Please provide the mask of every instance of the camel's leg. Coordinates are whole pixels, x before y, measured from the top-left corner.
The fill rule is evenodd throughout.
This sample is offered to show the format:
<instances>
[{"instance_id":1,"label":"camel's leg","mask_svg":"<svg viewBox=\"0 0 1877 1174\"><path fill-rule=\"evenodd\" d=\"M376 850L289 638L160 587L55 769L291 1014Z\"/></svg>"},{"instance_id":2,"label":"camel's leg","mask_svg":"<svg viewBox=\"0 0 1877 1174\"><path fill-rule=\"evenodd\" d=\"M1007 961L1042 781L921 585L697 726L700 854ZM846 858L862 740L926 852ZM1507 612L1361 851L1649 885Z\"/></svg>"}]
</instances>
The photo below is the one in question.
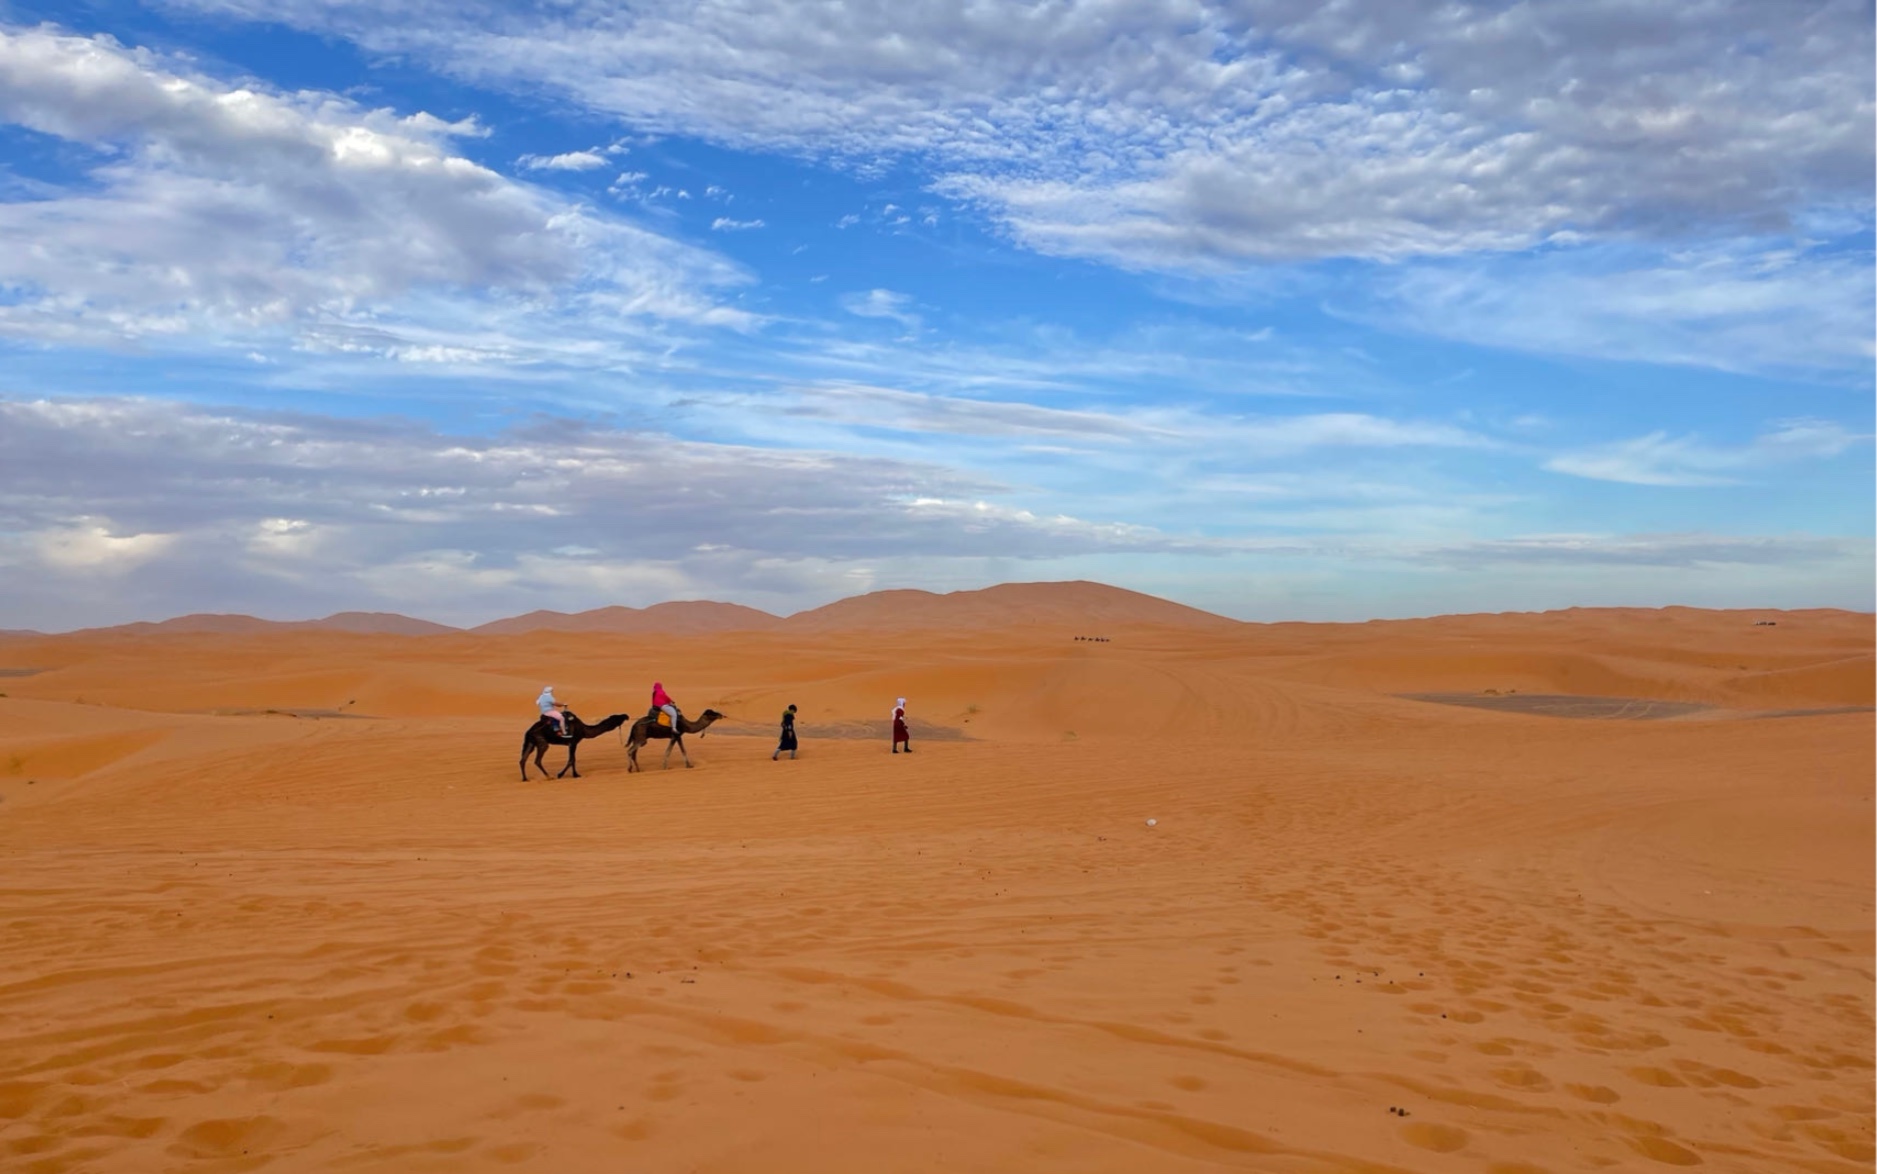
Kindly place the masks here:
<instances>
[{"instance_id":1,"label":"camel's leg","mask_svg":"<svg viewBox=\"0 0 1877 1174\"><path fill-rule=\"evenodd\" d=\"M544 741L537 746L535 756L535 765L544 779L549 778L549 772L545 769L544 758L548 744Z\"/></svg>"},{"instance_id":2,"label":"camel's leg","mask_svg":"<svg viewBox=\"0 0 1877 1174\"><path fill-rule=\"evenodd\" d=\"M667 749L663 757L661 769L668 769L670 753L675 746L681 746L681 740L675 737L668 742Z\"/></svg>"},{"instance_id":3,"label":"camel's leg","mask_svg":"<svg viewBox=\"0 0 1877 1174\"><path fill-rule=\"evenodd\" d=\"M686 769L691 769L693 765L688 757L688 752L684 746L680 737L676 743L685 765Z\"/></svg>"},{"instance_id":4,"label":"camel's leg","mask_svg":"<svg viewBox=\"0 0 1877 1174\"><path fill-rule=\"evenodd\" d=\"M629 741L627 745L628 767L628 773L636 772L639 768L636 760L636 756L639 748L639 743L635 741Z\"/></svg>"},{"instance_id":5,"label":"camel's leg","mask_svg":"<svg viewBox=\"0 0 1877 1174\"><path fill-rule=\"evenodd\" d=\"M523 782L528 781L527 764L528 755L531 748L529 741L525 738L521 753L520 761L521 777Z\"/></svg>"},{"instance_id":6,"label":"camel's leg","mask_svg":"<svg viewBox=\"0 0 1877 1174\"><path fill-rule=\"evenodd\" d=\"M556 777L563 777L570 773L576 778L581 777L577 769L576 756L578 740L569 743L568 750L568 761Z\"/></svg>"}]
</instances>

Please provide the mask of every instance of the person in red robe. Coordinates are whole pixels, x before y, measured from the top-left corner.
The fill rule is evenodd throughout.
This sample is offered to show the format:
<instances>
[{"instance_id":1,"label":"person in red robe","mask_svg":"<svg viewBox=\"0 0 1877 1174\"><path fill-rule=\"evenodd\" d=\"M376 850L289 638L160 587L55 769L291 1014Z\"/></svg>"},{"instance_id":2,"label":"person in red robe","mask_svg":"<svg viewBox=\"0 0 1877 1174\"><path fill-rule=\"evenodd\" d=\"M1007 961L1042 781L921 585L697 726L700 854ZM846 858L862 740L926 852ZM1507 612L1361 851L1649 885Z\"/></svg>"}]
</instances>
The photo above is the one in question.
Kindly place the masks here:
<instances>
[{"instance_id":1,"label":"person in red robe","mask_svg":"<svg viewBox=\"0 0 1877 1174\"><path fill-rule=\"evenodd\" d=\"M892 752L896 754L900 752L900 746L904 743L906 754L911 752L909 735L906 719L906 698L898 698L892 717Z\"/></svg>"}]
</instances>

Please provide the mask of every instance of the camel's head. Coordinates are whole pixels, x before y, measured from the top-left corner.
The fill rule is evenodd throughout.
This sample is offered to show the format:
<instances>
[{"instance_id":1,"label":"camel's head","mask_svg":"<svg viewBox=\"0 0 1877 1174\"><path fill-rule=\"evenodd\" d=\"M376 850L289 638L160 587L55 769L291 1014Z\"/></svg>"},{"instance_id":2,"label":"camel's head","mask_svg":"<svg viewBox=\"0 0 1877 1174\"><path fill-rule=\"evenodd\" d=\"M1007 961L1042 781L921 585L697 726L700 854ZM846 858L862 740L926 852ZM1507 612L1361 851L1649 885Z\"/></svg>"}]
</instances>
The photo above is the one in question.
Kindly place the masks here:
<instances>
[{"instance_id":1,"label":"camel's head","mask_svg":"<svg viewBox=\"0 0 1877 1174\"><path fill-rule=\"evenodd\" d=\"M708 708L701 713L699 720L700 726L707 726L725 716L716 710ZM699 733L700 738L705 735L706 731L701 729Z\"/></svg>"}]
</instances>

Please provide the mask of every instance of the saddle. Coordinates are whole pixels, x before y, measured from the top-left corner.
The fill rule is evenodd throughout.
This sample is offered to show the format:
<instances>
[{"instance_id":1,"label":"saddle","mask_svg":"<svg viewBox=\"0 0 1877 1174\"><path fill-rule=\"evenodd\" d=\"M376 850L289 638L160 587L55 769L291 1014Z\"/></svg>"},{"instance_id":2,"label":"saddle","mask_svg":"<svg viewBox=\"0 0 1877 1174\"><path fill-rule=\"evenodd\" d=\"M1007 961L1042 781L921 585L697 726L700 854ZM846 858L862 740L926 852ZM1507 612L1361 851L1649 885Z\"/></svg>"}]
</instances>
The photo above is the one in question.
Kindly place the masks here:
<instances>
[{"instance_id":1,"label":"saddle","mask_svg":"<svg viewBox=\"0 0 1877 1174\"><path fill-rule=\"evenodd\" d=\"M670 728L672 724L670 716L660 707L653 707L646 716L654 725L665 728Z\"/></svg>"}]
</instances>

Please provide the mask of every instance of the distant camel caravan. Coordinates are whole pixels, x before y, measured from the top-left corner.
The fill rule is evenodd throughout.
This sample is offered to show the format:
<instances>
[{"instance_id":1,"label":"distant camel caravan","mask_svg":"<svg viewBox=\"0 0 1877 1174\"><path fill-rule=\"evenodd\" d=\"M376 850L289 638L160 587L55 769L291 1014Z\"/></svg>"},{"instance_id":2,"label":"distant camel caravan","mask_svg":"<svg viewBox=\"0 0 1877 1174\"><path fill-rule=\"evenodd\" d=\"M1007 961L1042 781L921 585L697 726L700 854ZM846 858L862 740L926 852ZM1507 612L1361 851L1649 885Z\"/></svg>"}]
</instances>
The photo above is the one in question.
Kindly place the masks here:
<instances>
[{"instance_id":1,"label":"distant camel caravan","mask_svg":"<svg viewBox=\"0 0 1877 1174\"><path fill-rule=\"evenodd\" d=\"M520 760L522 781L528 781L528 757L533 754L536 766L545 779L548 775L542 759L550 746L565 745L568 749L568 760L555 779L571 773L576 778L581 777L576 766L577 745L580 741L614 731L630 719L628 714L614 714L593 725L584 724L571 710L564 710L568 735L560 736L553 720L544 715L526 732Z\"/></svg>"},{"instance_id":2,"label":"distant camel caravan","mask_svg":"<svg viewBox=\"0 0 1877 1174\"><path fill-rule=\"evenodd\" d=\"M650 739L668 739L672 744L667 746L661 768L668 768L670 754L674 745L679 751L687 769L693 766L683 745L682 734L695 733L701 737L710 725L724 716L713 709L705 709L697 720L681 716L675 732L670 726L658 724L654 716L643 717L634 722L627 738L628 772L638 771L637 752Z\"/></svg>"}]
</instances>

